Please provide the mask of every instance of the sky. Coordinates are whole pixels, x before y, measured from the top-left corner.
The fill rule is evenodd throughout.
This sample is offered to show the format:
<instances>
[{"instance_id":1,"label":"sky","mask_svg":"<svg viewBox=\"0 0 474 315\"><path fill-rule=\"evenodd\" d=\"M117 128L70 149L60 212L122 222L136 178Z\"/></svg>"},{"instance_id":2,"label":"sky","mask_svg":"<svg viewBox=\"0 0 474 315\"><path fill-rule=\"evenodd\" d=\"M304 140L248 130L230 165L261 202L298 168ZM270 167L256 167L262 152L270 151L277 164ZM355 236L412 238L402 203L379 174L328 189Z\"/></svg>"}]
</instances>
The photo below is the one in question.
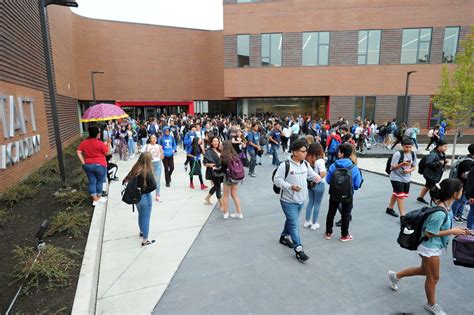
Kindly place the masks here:
<instances>
[{"instance_id":1,"label":"sky","mask_svg":"<svg viewBox=\"0 0 474 315\"><path fill-rule=\"evenodd\" d=\"M121 21L133 22L200 29L217 30L223 29L223 0L76 0L80 7L72 9L76 14L92 18Z\"/></svg>"}]
</instances>

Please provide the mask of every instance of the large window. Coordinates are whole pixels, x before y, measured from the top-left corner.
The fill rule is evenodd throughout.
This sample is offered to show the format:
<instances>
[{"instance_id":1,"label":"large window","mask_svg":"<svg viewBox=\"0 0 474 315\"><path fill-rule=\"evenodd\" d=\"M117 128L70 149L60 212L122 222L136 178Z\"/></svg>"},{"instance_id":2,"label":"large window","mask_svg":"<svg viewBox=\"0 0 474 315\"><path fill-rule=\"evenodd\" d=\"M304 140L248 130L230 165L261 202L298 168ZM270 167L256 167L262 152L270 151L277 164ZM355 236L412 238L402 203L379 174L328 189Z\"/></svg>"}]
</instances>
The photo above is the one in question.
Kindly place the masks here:
<instances>
[{"instance_id":1,"label":"large window","mask_svg":"<svg viewBox=\"0 0 474 315\"><path fill-rule=\"evenodd\" d=\"M459 27L446 27L445 30L443 48L443 53L442 62L445 63L454 63L455 59L455 56L457 52L459 35Z\"/></svg>"},{"instance_id":2,"label":"large window","mask_svg":"<svg viewBox=\"0 0 474 315\"><path fill-rule=\"evenodd\" d=\"M376 97L374 96L362 96L360 97L356 97L355 101L355 105L354 118L360 117L364 120L366 118L370 118L368 119L374 120L375 116L375 107Z\"/></svg>"},{"instance_id":3,"label":"large window","mask_svg":"<svg viewBox=\"0 0 474 315\"><path fill-rule=\"evenodd\" d=\"M431 28L424 28L420 29L407 29L403 30L403 34L401 56L401 63L406 64L429 63L430 52L431 36L432 31Z\"/></svg>"},{"instance_id":4,"label":"large window","mask_svg":"<svg viewBox=\"0 0 474 315\"><path fill-rule=\"evenodd\" d=\"M326 118L327 101L327 97L289 97L285 98L253 98L249 99L249 115L255 115L271 114L283 116L290 114L295 115L311 115L323 118Z\"/></svg>"},{"instance_id":5,"label":"large window","mask_svg":"<svg viewBox=\"0 0 474 315\"><path fill-rule=\"evenodd\" d=\"M261 60L262 66L269 66L280 67L282 64L282 36L281 32L276 34L261 34Z\"/></svg>"},{"instance_id":6,"label":"large window","mask_svg":"<svg viewBox=\"0 0 474 315\"><path fill-rule=\"evenodd\" d=\"M250 62L249 54L250 50L249 46L249 35L237 35L237 51L238 57L237 64L238 62L238 67L242 67L249 66Z\"/></svg>"},{"instance_id":7,"label":"large window","mask_svg":"<svg viewBox=\"0 0 474 315\"><path fill-rule=\"evenodd\" d=\"M381 31L379 30L359 30L358 51L358 64L379 64L380 47Z\"/></svg>"},{"instance_id":8,"label":"large window","mask_svg":"<svg viewBox=\"0 0 474 315\"><path fill-rule=\"evenodd\" d=\"M259 0L238 0L235 2L240 3L249 3L256 2Z\"/></svg>"},{"instance_id":9,"label":"large window","mask_svg":"<svg viewBox=\"0 0 474 315\"><path fill-rule=\"evenodd\" d=\"M305 66L328 65L329 55L329 32L303 32L302 49L302 65Z\"/></svg>"}]
</instances>

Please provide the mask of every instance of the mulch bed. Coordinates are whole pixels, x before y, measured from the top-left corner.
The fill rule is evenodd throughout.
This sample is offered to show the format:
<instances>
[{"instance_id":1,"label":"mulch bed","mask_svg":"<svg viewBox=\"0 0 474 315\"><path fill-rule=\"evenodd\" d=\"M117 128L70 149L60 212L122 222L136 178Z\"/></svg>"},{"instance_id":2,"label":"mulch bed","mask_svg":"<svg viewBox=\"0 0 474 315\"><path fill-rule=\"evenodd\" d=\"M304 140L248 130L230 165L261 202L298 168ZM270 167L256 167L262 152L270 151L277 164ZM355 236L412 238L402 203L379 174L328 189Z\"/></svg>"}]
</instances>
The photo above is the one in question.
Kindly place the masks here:
<instances>
[{"instance_id":1,"label":"mulch bed","mask_svg":"<svg viewBox=\"0 0 474 315\"><path fill-rule=\"evenodd\" d=\"M6 224L0 227L0 313L5 313L21 284L19 283L11 284L12 280L10 276L13 270L14 264L12 253L14 245L36 247L36 240L34 236L38 228L44 219L51 219L55 213L67 209L66 205L59 203L53 203L53 194L61 185L53 187L44 186L38 187L34 197L24 200L12 208L0 203L0 209L9 209L10 218ZM47 247L51 244L58 247L78 251L80 255L73 255L76 265L71 271L71 281L68 287L49 292L45 289L40 291L33 290L30 296L21 294L11 312L13 314L67 313L71 313L84 250L87 239L88 227L83 229L81 238L75 239L66 234L57 234L43 238ZM68 178L76 170L81 167L77 157L71 156L65 158L66 174ZM88 202L82 207L89 215L89 225L93 210L92 204ZM55 174L51 176L60 176Z\"/></svg>"}]
</instances>

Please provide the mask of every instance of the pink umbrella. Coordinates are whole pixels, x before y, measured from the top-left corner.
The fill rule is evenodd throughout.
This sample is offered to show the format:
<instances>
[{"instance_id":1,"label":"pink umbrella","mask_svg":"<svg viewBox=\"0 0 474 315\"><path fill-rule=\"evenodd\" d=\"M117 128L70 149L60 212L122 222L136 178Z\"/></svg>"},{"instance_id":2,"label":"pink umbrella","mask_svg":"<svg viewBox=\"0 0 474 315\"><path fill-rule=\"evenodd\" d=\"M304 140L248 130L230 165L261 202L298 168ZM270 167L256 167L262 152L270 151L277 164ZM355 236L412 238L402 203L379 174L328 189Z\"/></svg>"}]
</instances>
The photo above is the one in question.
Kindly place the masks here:
<instances>
[{"instance_id":1,"label":"pink umbrella","mask_svg":"<svg viewBox=\"0 0 474 315\"><path fill-rule=\"evenodd\" d=\"M87 122L104 121L123 118L130 116L124 112L119 106L112 104L100 103L102 104L97 104L87 109L81 119L81 122Z\"/></svg>"}]
</instances>

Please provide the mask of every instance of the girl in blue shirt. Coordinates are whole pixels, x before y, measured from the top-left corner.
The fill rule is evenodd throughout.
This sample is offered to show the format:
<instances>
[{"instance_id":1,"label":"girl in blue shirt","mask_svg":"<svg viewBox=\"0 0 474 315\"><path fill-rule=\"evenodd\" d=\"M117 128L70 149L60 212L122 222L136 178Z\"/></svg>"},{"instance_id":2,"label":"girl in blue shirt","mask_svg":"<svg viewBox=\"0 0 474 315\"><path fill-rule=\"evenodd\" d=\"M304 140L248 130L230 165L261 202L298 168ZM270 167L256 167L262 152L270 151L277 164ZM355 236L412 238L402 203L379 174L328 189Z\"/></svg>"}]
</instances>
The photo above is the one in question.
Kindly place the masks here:
<instances>
[{"instance_id":1,"label":"girl in blue shirt","mask_svg":"<svg viewBox=\"0 0 474 315\"><path fill-rule=\"evenodd\" d=\"M437 304L435 299L436 291L436 285L439 279L440 269L440 256L443 249L447 248L450 235L468 235L471 233L468 229L459 227L452 227L452 217L450 209L452 202L461 198L463 191L462 183L457 179L445 179L440 184L436 184L432 189L430 193L437 206L444 208L443 212L440 211L432 213L425 221L423 225L424 234L422 243L417 247L417 252L420 256L422 261L420 267L411 267L398 272L389 271L389 278L391 287L394 291L398 290L398 282L401 278L413 276L425 276L425 290L427 301L426 310L433 314L445 314L442 308Z\"/></svg>"}]
</instances>

